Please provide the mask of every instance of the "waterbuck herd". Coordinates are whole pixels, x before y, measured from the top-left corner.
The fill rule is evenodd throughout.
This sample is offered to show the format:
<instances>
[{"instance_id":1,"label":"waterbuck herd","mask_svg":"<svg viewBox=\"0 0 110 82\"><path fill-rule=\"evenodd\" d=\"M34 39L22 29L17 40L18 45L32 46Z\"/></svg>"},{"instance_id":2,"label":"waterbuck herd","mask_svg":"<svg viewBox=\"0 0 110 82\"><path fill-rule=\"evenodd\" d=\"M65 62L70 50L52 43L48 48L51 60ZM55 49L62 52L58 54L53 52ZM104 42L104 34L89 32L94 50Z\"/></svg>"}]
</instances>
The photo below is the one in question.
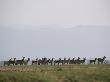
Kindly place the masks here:
<instances>
[{"instance_id":1,"label":"waterbuck herd","mask_svg":"<svg viewBox=\"0 0 110 82\"><path fill-rule=\"evenodd\" d=\"M76 58L74 58L70 59L72 58L65 59L67 58L62 59L60 58L56 60L57 59L51 58L52 59L48 58L45 57L40 59L36 58L36 60L33 60L31 61L33 66L34 64L39 65L58 65L71 64L85 64L86 58L81 59L80 57ZM27 59L26 60L24 56L21 60L16 60L16 58L12 58L8 60L10 61L4 61L4 67L6 65L10 66L8 65L14 65L12 66L17 65L28 65L28 63L30 60L30 58ZM106 57L105 56L101 58L95 58L91 60L89 60L90 64L96 64L96 62L99 64L103 64L105 60Z\"/></svg>"}]
</instances>

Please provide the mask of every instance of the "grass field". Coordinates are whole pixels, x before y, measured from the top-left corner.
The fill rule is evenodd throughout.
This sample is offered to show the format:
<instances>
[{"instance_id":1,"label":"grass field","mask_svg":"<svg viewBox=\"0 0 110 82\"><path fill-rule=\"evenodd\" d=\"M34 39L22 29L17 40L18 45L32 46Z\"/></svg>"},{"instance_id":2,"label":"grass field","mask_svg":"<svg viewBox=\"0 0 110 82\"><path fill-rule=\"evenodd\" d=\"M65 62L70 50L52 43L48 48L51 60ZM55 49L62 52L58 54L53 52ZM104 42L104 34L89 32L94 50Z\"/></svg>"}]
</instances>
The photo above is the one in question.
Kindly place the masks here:
<instances>
[{"instance_id":1,"label":"grass field","mask_svg":"<svg viewBox=\"0 0 110 82\"><path fill-rule=\"evenodd\" d=\"M10 66L0 67L0 82L110 82L110 65L69 65L51 66L43 65L39 66L33 65L34 66L29 65L31 66Z\"/></svg>"}]
</instances>

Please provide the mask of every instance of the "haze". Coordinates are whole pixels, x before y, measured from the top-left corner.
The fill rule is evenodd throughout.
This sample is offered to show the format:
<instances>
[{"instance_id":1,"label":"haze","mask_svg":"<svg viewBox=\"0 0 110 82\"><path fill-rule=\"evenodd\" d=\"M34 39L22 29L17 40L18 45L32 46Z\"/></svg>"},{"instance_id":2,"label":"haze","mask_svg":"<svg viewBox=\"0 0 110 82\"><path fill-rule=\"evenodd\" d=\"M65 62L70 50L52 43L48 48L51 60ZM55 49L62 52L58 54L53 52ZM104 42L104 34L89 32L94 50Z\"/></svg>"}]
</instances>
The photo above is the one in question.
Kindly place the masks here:
<instances>
[{"instance_id":1,"label":"haze","mask_svg":"<svg viewBox=\"0 0 110 82\"><path fill-rule=\"evenodd\" d=\"M92 57L101 57L105 55L109 58L110 50L110 37L109 39L110 31L110 8L109 3L110 5L110 0L0 0L0 59L3 60L8 59L11 57L15 57L20 58L23 56L34 58L37 57L45 57L43 56L50 57L72 57L76 56L85 57L85 56L89 58Z\"/></svg>"}]
</instances>

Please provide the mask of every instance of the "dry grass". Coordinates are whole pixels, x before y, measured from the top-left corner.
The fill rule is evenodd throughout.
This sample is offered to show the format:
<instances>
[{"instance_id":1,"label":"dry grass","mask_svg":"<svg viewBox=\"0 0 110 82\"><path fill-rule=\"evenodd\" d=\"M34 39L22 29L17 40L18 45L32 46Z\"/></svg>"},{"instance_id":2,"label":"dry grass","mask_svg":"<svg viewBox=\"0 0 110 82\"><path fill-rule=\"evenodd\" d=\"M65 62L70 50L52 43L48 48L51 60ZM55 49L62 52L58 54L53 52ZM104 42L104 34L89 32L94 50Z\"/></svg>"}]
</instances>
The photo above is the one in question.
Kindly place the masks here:
<instances>
[{"instance_id":1,"label":"dry grass","mask_svg":"<svg viewBox=\"0 0 110 82\"><path fill-rule=\"evenodd\" d=\"M110 65L72 65L50 66L45 65L39 66L34 65L32 66L10 66L0 67L0 82L110 82Z\"/></svg>"}]
</instances>

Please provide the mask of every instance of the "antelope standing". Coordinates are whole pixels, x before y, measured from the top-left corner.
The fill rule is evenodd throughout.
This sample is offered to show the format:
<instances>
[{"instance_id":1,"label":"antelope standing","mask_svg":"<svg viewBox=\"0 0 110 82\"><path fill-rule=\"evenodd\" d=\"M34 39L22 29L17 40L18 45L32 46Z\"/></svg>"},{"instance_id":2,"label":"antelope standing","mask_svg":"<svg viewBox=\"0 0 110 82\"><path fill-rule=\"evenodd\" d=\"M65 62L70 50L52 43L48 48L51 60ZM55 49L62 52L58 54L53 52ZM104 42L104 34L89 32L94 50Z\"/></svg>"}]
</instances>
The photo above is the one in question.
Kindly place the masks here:
<instances>
[{"instance_id":1,"label":"antelope standing","mask_svg":"<svg viewBox=\"0 0 110 82\"><path fill-rule=\"evenodd\" d=\"M48 62L52 65L54 61L54 58L53 58Z\"/></svg>"},{"instance_id":2,"label":"antelope standing","mask_svg":"<svg viewBox=\"0 0 110 82\"><path fill-rule=\"evenodd\" d=\"M59 65L61 61L61 58L58 59L60 60L55 60L54 62L54 66L56 63Z\"/></svg>"},{"instance_id":3,"label":"antelope standing","mask_svg":"<svg viewBox=\"0 0 110 82\"><path fill-rule=\"evenodd\" d=\"M75 64L75 60L74 59L76 58L71 58L73 59L68 58L70 59L69 63L70 64Z\"/></svg>"},{"instance_id":4,"label":"antelope standing","mask_svg":"<svg viewBox=\"0 0 110 82\"><path fill-rule=\"evenodd\" d=\"M93 59L95 60L90 60L90 64L94 63L95 65L97 58Z\"/></svg>"},{"instance_id":5,"label":"antelope standing","mask_svg":"<svg viewBox=\"0 0 110 82\"><path fill-rule=\"evenodd\" d=\"M15 65L16 58L13 59L15 60L10 60L9 63L9 65L12 65L10 64Z\"/></svg>"},{"instance_id":6,"label":"antelope standing","mask_svg":"<svg viewBox=\"0 0 110 82\"><path fill-rule=\"evenodd\" d=\"M34 64L38 64L38 58L35 58L37 59L32 61L32 66Z\"/></svg>"},{"instance_id":7,"label":"antelope standing","mask_svg":"<svg viewBox=\"0 0 110 82\"><path fill-rule=\"evenodd\" d=\"M98 64L100 64L101 63L102 65L106 57L105 56L102 58L98 58Z\"/></svg>"},{"instance_id":8,"label":"antelope standing","mask_svg":"<svg viewBox=\"0 0 110 82\"><path fill-rule=\"evenodd\" d=\"M30 60L30 58L26 59L28 60L24 60L24 65L27 65Z\"/></svg>"},{"instance_id":9,"label":"antelope standing","mask_svg":"<svg viewBox=\"0 0 110 82\"><path fill-rule=\"evenodd\" d=\"M76 64L80 64L80 57L77 58L79 59L74 60L75 65Z\"/></svg>"},{"instance_id":10,"label":"antelope standing","mask_svg":"<svg viewBox=\"0 0 110 82\"><path fill-rule=\"evenodd\" d=\"M15 64L18 65L18 64L23 65L24 63L24 61L25 57L24 57L20 60L16 60Z\"/></svg>"},{"instance_id":11,"label":"antelope standing","mask_svg":"<svg viewBox=\"0 0 110 82\"><path fill-rule=\"evenodd\" d=\"M79 63L84 64L86 59L86 58L82 58L84 59L79 61L81 62Z\"/></svg>"}]
</instances>

